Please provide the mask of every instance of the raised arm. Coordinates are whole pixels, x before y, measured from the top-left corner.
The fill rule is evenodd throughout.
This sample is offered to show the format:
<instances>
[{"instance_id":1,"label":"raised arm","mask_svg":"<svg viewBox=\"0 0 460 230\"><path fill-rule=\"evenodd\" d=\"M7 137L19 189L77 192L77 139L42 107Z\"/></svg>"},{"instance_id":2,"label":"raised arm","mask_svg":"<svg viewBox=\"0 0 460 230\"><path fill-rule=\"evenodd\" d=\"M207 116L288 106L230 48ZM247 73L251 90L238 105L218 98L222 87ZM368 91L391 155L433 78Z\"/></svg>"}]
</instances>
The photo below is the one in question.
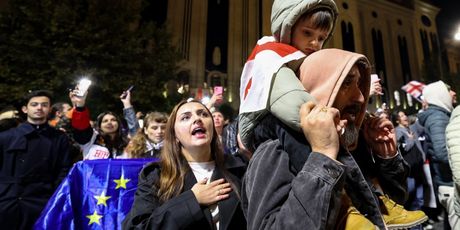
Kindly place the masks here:
<instances>
[{"instance_id":1,"label":"raised arm","mask_svg":"<svg viewBox=\"0 0 460 230\"><path fill-rule=\"evenodd\" d=\"M140 127L136 115L134 108L131 103L131 92L129 91L125 91L120 97L120 99L123 104L123 112L124 118L127 122L129 133L131 137L135 135L137 131Z\"/></svg>"},{"instance_id":2,"label":"raised arm","mask_svg":"<svg viewBox=\"0 0 460 230\"><path fill-rule=\"evenodd\" d=\"M74 131L74 138L76 142L82 145L88 143L91 139L93 135L93 130L90 124L90 117L89 112L85 105L86 105L86 101L87 93L82 97L78 96L75 90L69 93L69 97L74 107L72 110L72 119L71 124Z\"/></svg>"},{"instance_id":3,"label":"raised arm","mask_svg":"<svg viewBox=\"0 0 460 230\"><path fill-rule=\"evenodd\" d=\"M404 160L401 154L398 153L396 146L396 137L395 130L391 122L387 119L376 117L370 117L364 121L363 128L364 139L367 149L361 150L368 152L372 161L367 162L372 165L372 170L375 171L380 185L386 194L387 194L398 203L403 203L406 201L407 193L407 186L406 181L409 171L409 166Z\"/></svg>"}]
</instances>

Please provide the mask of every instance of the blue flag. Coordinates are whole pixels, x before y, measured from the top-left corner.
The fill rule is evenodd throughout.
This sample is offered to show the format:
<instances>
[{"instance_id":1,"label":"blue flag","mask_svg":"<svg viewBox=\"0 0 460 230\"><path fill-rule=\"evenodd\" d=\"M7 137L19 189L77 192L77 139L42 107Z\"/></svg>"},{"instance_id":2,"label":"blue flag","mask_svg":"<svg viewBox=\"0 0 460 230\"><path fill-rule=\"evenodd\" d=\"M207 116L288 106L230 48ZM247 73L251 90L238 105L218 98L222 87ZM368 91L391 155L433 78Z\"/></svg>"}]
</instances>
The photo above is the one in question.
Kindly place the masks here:
<instances>
[{"instance_id":1,"label":"blue flag","mask_svg":"<svg viewBox=\"0 0 460 230\"><path fill-rule=\"evenodd\" d=\"M138 180L138 175L143 166L151 162L157 161L157 159L108 159L104 160L89 160L77 162L50 199L40 217L35 224L34 229L60 229L64 230L73 229L121 229L121 223L131 208L133 202Z\"/></svg>"}]
</instances>

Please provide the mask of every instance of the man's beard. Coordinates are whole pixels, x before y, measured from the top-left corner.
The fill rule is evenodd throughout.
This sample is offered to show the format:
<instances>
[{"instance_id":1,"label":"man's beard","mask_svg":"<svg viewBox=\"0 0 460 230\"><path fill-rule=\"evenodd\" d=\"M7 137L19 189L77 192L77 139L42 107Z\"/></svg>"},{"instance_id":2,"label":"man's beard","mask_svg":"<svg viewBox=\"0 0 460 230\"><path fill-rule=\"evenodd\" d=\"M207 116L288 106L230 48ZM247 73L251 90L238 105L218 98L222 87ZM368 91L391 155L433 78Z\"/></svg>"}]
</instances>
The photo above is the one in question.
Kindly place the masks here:
<instances>
[{"instance_id":1,"label":"man's beard","mask_svg":"<svg viewBox=\"0 0 460 230\"><path fill-rule=\"evenodd\" d=\"M355 125L355 123L353 122L348 121L348 123L346 127L345 126L345 131L343 135L340 137L342 146L343 147L348 150L350 145L354 144L358 139L359 135L359 131Z\"/></svg>"}]
</instances>

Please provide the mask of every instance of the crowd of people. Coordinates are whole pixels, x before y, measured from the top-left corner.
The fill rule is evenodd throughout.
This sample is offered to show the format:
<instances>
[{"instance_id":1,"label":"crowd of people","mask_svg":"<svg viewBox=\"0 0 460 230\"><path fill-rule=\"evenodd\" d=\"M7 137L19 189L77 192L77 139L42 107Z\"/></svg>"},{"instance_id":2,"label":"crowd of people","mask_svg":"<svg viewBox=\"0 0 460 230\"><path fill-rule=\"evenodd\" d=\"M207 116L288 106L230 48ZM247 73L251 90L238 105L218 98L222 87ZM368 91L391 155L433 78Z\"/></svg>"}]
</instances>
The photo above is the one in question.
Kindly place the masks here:
<instances>
[{"instance_id":1,"label":"crowd of people","mask_svg":"<svg viewBox=\"0 0 460 230\"><path fill-rule=\"evenodd\" d=\"M459 106L454 110L457 94L441 80L424 87L424 109L415 115L399 108L369 111L369 99L383 94L379 81L371 81L371 64L365 55L338 49L322 49L335 27L338 11L334 0L275 0L272 7L272 36L260 38L244 68L241 78L239 116L229 117L219 109L218 103L224 100L222 93L215 93L207 105L195 99L182 100L170 111L152 111L143 116L131 105L131 91L124 91L119 99L123 106L122 117L115 111L102 111L92 123L87 105L91 100L87 93L80 95L77 88L69 93L69 102L52 103L52 94L45 90L32 91L25 96L21 109L27 120L21 121L16 110L7 107L0 115L0 225L8 229L31 229L52 194L74 163L80 160L140 158L160 159L144 167L139 174L139 181L131 210L123 222L122 229L431 229L433 221L444 220L445 229L460 229L460 187Z\"/></svg>"}]
</instances>

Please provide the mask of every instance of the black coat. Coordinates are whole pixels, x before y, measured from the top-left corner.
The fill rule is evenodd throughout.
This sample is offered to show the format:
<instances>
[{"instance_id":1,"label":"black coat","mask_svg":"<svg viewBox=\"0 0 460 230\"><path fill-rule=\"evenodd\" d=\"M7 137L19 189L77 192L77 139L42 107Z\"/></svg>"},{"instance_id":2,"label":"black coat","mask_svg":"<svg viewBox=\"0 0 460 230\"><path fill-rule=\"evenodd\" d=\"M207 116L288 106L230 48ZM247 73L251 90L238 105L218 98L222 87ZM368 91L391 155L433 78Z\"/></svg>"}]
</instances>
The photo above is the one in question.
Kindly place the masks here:
<instances>
[{"instance_id":1,"label":"black coat","mask_svg":"<svg viewBox=\"0 0 460 230\"><path fill-rule=\"evenodd\" d=\"M69 152L69 138L61 131L59 131L45 124L40 126L34 126L28 123L23 123L16 128L0 133L0 228L5 229L31 229L42 210L60 182L64 178L72 164Z\"/></svg>"},{"instance_id":2,"label":"black coat","mask_svg":"<svg viewBox=\"0 0 460 230\"><path fill-rule=\"evenodd\" d=\"M159 164L155 163L148 166L141 171L139 178L138 185L132 209L123 222L123 229L216 229L212 222L211 212L208 207L200 206L191 189L197 182L192 171L188 171L185 177L183 192L179 195L161 204L156 194L157 188L153 186L159 180L160 174ZM219 226L219 230L232 229L242 230L246 229L246 220L242 212L240 199L233 190L228 199L218 202L219 213L220 219ZM230 157L226 161L226 168L231 174L231 179L239 187L241 177L244 173L246 166L234 158ZM222 172L216 167L211 179L215 180L223 177Z\"/></svg>"}]
</instances>

